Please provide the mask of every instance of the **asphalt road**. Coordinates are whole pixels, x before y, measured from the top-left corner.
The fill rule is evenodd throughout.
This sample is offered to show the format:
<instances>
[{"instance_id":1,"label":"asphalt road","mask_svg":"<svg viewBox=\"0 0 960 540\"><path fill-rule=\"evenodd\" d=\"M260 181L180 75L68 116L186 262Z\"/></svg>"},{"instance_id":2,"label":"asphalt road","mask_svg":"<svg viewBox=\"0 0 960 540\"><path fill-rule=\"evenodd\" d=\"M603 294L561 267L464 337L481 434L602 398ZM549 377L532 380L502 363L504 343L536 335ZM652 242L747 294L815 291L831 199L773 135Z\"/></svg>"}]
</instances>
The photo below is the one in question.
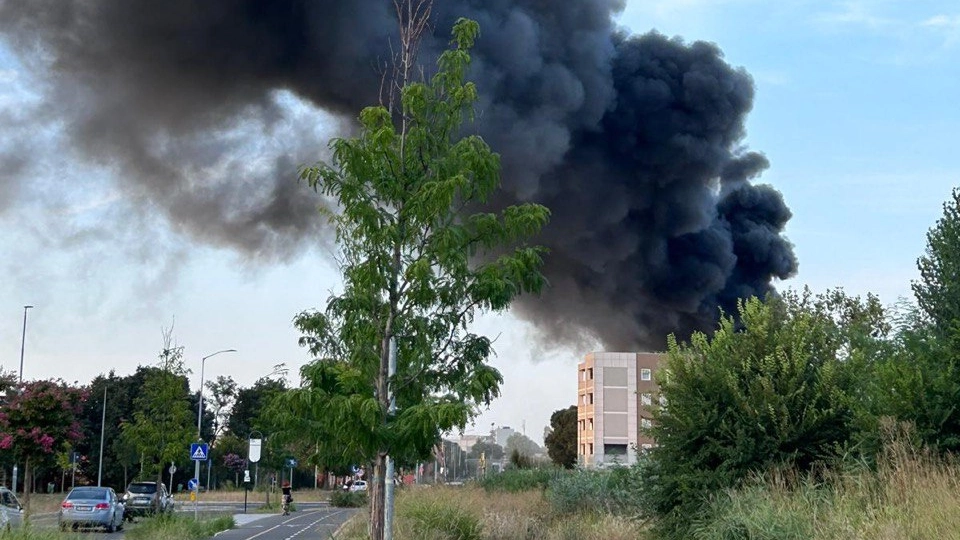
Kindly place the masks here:
<instances>
[{"instance_id":1,"label":"asphalt road","mask_svg":"<svg viewBox=\"0 0 960 540\"><path fill-rule=\"evenodd\" d=\"M216 540L289 540L294 538L298 540L327 539L355 513L358 509L333 508L324 503L298 502L298 510L287 516L275 514L256 514L251 512L260 504L248 504L248 513L243 515L243 503L225 502L221 503L209 502L198 505L201 514L236 514L236 528L216 535ZM124 540L123 530L109 535L100 529L90 529L83 535L86 540ZM56 514L42 514L33 517L32 521L35 526L46 529L55 528L57 521ZM177 512L188 514L193 512L193 507L188 503L177 508ZM125 523L124 530L137 527L137 523Z\"/></svg>"},{"instance_id":2,"label":"asphalt road","mask_svg":"<svg viewBox=\"0 0 960 540\"><path fill-rule=\"evenodd\" d=\"M301 509L287 516L270 514L249 523L242 524L242 520L238 520L237 527L231 530L216 535L216 540L299 540L328 539L358 510L349 508L336 508L323 505L305 507L301 505Z\"/></svg>"}]
</instances>

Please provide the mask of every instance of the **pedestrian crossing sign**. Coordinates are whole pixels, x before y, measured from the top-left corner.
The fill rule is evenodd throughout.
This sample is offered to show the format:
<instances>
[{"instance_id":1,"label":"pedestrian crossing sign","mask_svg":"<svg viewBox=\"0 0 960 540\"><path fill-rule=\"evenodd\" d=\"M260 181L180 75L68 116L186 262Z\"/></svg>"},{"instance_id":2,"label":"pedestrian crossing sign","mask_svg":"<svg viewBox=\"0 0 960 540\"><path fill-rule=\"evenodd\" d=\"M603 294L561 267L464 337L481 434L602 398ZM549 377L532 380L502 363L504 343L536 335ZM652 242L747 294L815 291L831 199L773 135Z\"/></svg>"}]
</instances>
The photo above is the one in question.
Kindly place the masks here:
<instances>
[{"instance_id":1,"label":"pedestrian crossing sign","mask_svg":"<svg viewBox=\"0 0 960 540\"><path fill-rule=\"evenodd\" d=\"M191 459L195 461L206 461L208 456L208 444L204 443L191 443L190 453Z\"/></svg>"}]
</instances>

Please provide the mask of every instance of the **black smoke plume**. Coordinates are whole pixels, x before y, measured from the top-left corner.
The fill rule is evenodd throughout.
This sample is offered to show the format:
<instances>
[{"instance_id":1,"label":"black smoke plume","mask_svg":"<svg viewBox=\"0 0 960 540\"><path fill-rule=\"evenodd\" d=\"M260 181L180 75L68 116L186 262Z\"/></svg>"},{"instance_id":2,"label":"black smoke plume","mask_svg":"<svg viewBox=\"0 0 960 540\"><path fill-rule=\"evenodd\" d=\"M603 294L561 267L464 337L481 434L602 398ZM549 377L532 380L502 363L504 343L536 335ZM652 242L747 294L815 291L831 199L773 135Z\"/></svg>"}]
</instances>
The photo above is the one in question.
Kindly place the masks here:
<instances>
[{"instance_id":1,"label":"black smoke plume","mask_svg":"<svg viewBox=\"0 0 960 540\"><path fill-rule=\"evenodd\" d=\"M773 279L791 277L797 265L790 243L781 234L790 214L778 191L751 182L768 166L763 156L743 149L745 117L752 105L754 86L747 72L729 67L716 45L699 42L689 44L654 33L634 37L617 30L612 19L623 6L623 0L435 0L434 34L424 42L424 60L446 45L452 20L463 15L480 21L482 33L471 74L482 94L478 129L502 156L504 193L501 203L530 200L549 205L554 217L542 240L551 250L545 269L552 286L541 299L522 299L517 312L535 323L547 338L566 343L595 337L610 349L660 348L668 331L684 336L713 324L720 306L731 311L737 298L771 292ZM299 117L290 94L332 115L330 130L378 98L382 65L397 29L391 0L1 0L0 34L23 62L47 82L46 106L53 107L75 148L93 161L117 169L120 189L198 239L266 259L291 257L323 232L315 208L321 201L295 183L295 166L317 160L326 143L312 116Z\"/></svg>"}]
</instances>

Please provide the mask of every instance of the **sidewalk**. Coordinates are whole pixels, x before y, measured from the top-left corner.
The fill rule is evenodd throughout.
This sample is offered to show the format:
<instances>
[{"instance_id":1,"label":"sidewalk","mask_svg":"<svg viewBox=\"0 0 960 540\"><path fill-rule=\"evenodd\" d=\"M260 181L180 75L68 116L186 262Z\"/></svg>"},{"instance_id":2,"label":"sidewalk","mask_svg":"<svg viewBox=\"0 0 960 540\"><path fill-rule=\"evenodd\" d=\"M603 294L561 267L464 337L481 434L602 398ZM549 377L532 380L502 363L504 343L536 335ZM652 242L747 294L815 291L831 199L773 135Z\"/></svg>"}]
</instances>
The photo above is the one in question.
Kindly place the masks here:
<instances>
[{"instance_id":1,"label":"sidewalk","mask_svg":"<svg viewBox=\"0 0 960 540\"><path fill-rule=\"evenodd\" d=\"M267 517L272 517L278 514L244 514L233 514L234 522L236 527L241 527L248 524L253 522Z\"/></svg>"}]
</instances>

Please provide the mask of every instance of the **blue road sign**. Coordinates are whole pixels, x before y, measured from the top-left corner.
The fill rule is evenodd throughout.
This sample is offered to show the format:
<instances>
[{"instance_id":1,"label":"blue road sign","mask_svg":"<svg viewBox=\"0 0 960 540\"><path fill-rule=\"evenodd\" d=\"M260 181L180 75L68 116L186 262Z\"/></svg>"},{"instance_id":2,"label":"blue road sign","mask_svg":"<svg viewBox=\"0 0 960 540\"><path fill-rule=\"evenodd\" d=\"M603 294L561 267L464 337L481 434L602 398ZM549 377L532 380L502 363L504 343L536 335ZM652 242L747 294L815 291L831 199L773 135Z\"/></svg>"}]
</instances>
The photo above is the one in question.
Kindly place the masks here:
<instances>
[{"instance_id":1,"label":"blue road sign","mask_svg":"<svg viewBox=\"0 0 960 540\"><path fill-rule=\"evenodd\" d=\"M209 453L209 448L208 444L204 443L191 443L190 454L192 460L197 461L203 461L207 460Z\"/></svg>"},{"instance_id":2,"label":"blue road sign","mask_svg":"<svg viewBox=\"0 0 960 540\"><path fill-rule=\"evenodd\" d=\"M296 467L297 463L296 459L292 458L288 458L286 461L286 466L290 468Z\"/></svg>"},{"instance_id":3,"label":"blue road sign","mask_svg":"<svg viewBox=\"0 0 960 540\"><path fill-rule=\"evenodd\" d=\"M193 491L197 489L199 483L197 479L195 478L190 478L192 479L188 480L187 486L189 491Z\"/></svg>"}]
</instances>

